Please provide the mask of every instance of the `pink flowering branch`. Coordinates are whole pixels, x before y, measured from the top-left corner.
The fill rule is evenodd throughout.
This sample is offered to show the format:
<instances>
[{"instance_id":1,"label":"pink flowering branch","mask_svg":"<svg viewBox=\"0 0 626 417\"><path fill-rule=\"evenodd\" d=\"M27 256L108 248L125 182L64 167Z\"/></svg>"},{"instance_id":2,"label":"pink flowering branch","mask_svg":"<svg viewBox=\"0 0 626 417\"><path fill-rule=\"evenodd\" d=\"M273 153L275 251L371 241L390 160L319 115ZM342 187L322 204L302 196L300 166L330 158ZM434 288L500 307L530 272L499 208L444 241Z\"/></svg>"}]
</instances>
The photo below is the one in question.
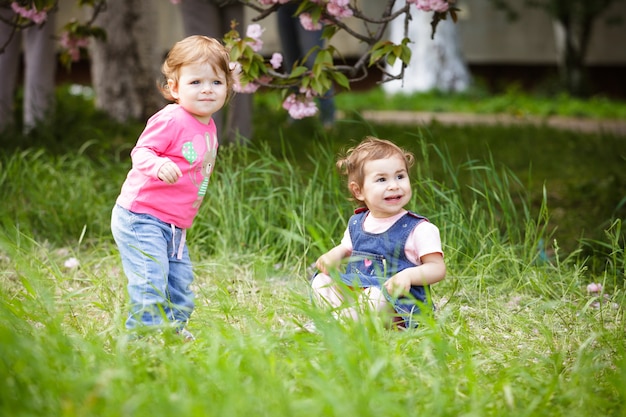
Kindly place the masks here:
<instances>
[{"instance_id":1,"label":"pink flowering branch","mask_svg":"<svg viewBox=\"0 0 626 417\"><path fill-rule=\"evenodd\" d=\"M43 4L38 7L33 1L0 1L0 8L8 9L13 12L10 19L3 17L5 15L0 15L0 21L5 24L13 28L9 36L0 47L0 53L4 52L7 45L11 42L17 31L36 25L42 25L47 19L48 13L57 7L57 1L50 1L50 4Z\"/></svg>"},{"instance_id":2,"label":"pink flowering branch","mask_svg":"<svg viewBox=\"0 0 626 417\"><path fill-rule=\"evenodd\" d=\"M61 61L67 66L79 59L82 54L86 54L86 49L90 38L105 39L106 35L104 30L94 25L95 19L106 7L106 0L77 0L77 4L83 7L88 5L91 9L91 16L84 24L73 19L65 25L59 38L61 49ZM36 25L41 25L46 22L48 14L58 9L59 0L16 0L12 1L0 0L0 8L9 9L13 12L10 19L0 17L1 22L12 27L12 32L0 49L0 53L2 53L18 31Z\"/></svg>"},{"instance_id":3,"label":"pink flowering branch","mask_svg":"<svg viewBox=\"0 0 626 417\"><path fill-rule=\"evenodd\" d=\"M34 24L39 25L46 21L47 17L48 11L45 9L38 10L36 4L34 4L30 7L23 7L15 1L11 3L11 9L18 15L23 19L32 21Z\"/></svg>"},{"instance_id":4,"label":"pink flowering branch","mask_svg":"<svg viewBox=\"0 0 626 417\"><path fill-rule=\"evenodd\" d=\"M359 7L358 0L301 0L296 13L304 29L315 30L324 27L323 36L328 46L311 50L306 56L315 56L313 66L307 67L304 60L295 64L292 68L284 68L281 54L263 51L263 29L260 22L291 0L238 0L257 13L243 36L237 31L235 23L223 40L230 49L233 61L237 62L241 70L235 89L242 93L251 93L262 87L282 90L285 108L295 117L305 117L316 113L314 98L323 96L335 85L349 90L350 84L368 77L369 68L378 68L383 74L385 80L404 78L404 68L410 60L411 52L407 45L408 24L412 13L433 13L431 22L433 37L438 23L449 16L456 22L455 0L408 0L406 5L394 11L395 0L387 0L380 15L368 16ZM71 21L65 25L59 40L63 49L61 59L68 67L85 53L90 38L106 39L106 32L94 25L95 17L106 8L106 0L76 0L80 6L89 6L92 10L92 18L85 23ZM11 7L15 16L9 23L17 31L27 26L44 23L48 11L58 8L58 0L6 0L0 0L0 7ZM352 65L344 62L335 63L335 57L344 55L332 45L332 37L341 32L368 46ZM403 19L405 24L405 39L398 45L386 39L387 26L396 19ZM405 64L397 75L389 73L387 64L393 64L398 59ZM362 29L346 23L347 17L362 22ZM183 0L169 0L175 5Z\"/></svg>"},{"instance_id":5,"label":"pink flowering branch","mask_svg":"<svg viewBox=\"0 0 626 417\"><path fill-rule=\"evenodd\" d=\"M293 68L281 68L281 62L275 52L268 61L261 55L263 43L261 38L263 30L259 23L266 17L275 12L289 0L239 0L257 12L246 32L246 37L242 39L235 27L225 37L225 44L231 48L231 58L241 65L242 72L238 89L242 92L255 91L260 86L283 90L283 106L293 118L307 117L316 113L314 98L324 96L335 84L348 90L351 83L362 80L368 76L369 68L375 67L383 73L385 81L404 78L404 69L410 60L411 52L408 46L408 24L412 13L432 13L433 17L431 24L433 37L438 23L449 16L456 22L456 9L453 5L455 0L408 0L406 5L394 11L394 0L387 0L382 14L374 17L366 15L354 0L301 0L296 13L303 28L307 30L316 30L324 28L323 38L328 41L337 33L343 32L367 46L364 53L352 65L334 62L334 56L343 56L329 41L327 47L313 49L306 54L316 54L312 68L305 67L304 61L296 63ZM405 39L398 45L386 39L387 27L394 19L405 19ZM397 59L405 63L398 74L389 73L387 64L393 64ZM344 21L349 17L360 20L365 29L359 30Z\"/></svg>"}]
</instances>

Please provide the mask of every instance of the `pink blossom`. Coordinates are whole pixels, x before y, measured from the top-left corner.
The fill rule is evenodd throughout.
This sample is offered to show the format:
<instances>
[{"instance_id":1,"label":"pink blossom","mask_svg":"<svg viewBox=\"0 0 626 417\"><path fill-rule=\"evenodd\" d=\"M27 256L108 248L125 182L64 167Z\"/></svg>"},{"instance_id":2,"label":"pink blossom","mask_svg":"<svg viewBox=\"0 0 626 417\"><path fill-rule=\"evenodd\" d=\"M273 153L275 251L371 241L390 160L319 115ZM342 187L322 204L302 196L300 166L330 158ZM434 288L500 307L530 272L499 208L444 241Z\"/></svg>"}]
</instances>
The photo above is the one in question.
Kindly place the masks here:
<instances>
[{"instance_id":1,"label":"pink blossom","mask_svg":"<svg viewBox=\"0 0 626 417\"><path fill-rule=\"evenodd\" d=\"M441 12L445 12L449 9L449 5L448 1L444 0L407 0L407 3L411 4L415 4L418 9L428 12L429 11Z\"/></svg>"},{"instance_id":2,"label":"pink blossom","mask_svg":"<svg viewBox=\"0 0 626 417\"><path fill-rule=\"evenodd\" d=\"M440 12L445 12L449 9L449 5L447 1L445 0L432 0L431 3L431 7L433 11Z\"/></svg>"},{"instance_id":3,"label":"pink blossom","mask_svg":"<svg viewBox=\"0 0 626 417\"><path fill-rule=\"evenodd\" d=\"M252 42L248 42L247 44L251 47L254 52L260 52L262 49L263 45L263 41L261 40L255 40Z\"/></svg>"},{"instance_id":4,"label":"pink blossom","mask_svg":"<svg viewBox=\"0 0 626 417\"><path fill-rule=\"evenodd\" d=\"M12 2L11 7L14 12L24 18L32 21L37 24L40 24L46 21L47 17L47 11L43 10L38 12L34 4L32 9L28 9L20 6L17 2Z\"/></svg>"},{"instance_id":5,"label":"pink blossom","mask_svg":"<svg viewBox=\"0 0 626 417\"><path fill-rule=\"evenodd\" d=\"M302 26L304 29L310 31L319 30L323 27L322 26L320 22L314 23L310 14L308 13L303 13L299 15L300 22Z\"/></svg>"},{"instance_id":6,"label":"pink blossom","mask_svg":"<svg viewBox=\"0 0 626 417\"><path fill-rule=\"evenodd\" d=\"M350 4L349 0L330 0L327 6L327 12L331 15L336 17L341 18L349 17L353 15L352 9L350 9L349 4Z\"/></svg>"},{"instance_id":7,"label":"pink blossom","mask_svg":"<svg viewBox=\"0 0 626 417\"><path fill-rule=\"evenodd\" d=\"M242 72L242 68L240 63L236 62L229 62L229 69L231 70L233 83L233 89L235 89L235 85L236 86L240 84L240 79Z\"/></svg>"},{"instance_id":8,"label":"pink blossom","mask_svg":"<svg viewBox=\"0 0 626 417\"><path fill-rule=\"evenodd\" d=\"M180 4L182 0L170 0L171 3L175 5Z\"/></svg>"},{"instance_id":9,"label":"pink blossom","mask_svg":"<svg viewBox=\"0 0 626 417\"><path fill-rule=\"evenodd\" d=\"M313 116L317 113L317 108L315 104L311 95L298 96L295 94L290 94L285 100L282 105L284 109L288 111L289 115L294 119L300 119Z\"/></svg>"},{"instance_id":10,"label":"pink blossom","mask_svg":"<svg viewBox=\"0 0 626 417\"><path fill-rule=\"evenodd\" d=\"M349 8L343 8L331 3L330 2L327 6L327 10L329 14L338 18L341 18L350 17L353 15L353 11Z\"/></svg>"},{"instance_id":11,"label":"pink blossom","mask_svg":"<svg viewBox=\"0 0 626 417\"><path fill-rule=\"evenodd\" d=\"M242 86L239 80L240 79L235 79L235 81L233 85L233 90L238 93L245 94L251 94L257 91L259 87L259 85L253 82L249 82L244 86Z\"/></svg>"},{"instance_id":12,"label":"pink blossom","mask_svg":"<svg viewBox=\"0 0 626 417\"><path fill-rule=\"evenodd\" d=\"M603 287L602 284L598 283L592 283L587 286L587 292L590 293L598 293L602 292Z\"/></svg>"},{"instance_id":13,"label":"pink blossom","mask_svg":"<svg viewBox=\"0 0 626 417\"><path fill-rule=\"evenodd\" d=\"M88 38L78 37L66 31L61 34L60 44L63 48L67 50L73 62L79 61L80 57L80 48L85 48L88 46L89 40Z\"/></svg>"},{"instance_id":14,"label":"pink blossom","mask_svg":"<svg viewBox=\"0 0 626 417\"><path fill-rule=\"evenodd\" d=\"M265 29L260 26L262 25L256 24L252 24L247 27L246 36L256 40L260 39L260 38L265 30Z\"/></svg>"},{"instance_id":15,"label":"pink blossom","mask_svg":"<svg viewBox=\"0 0 626 417\"><path fill-rule=\"evenodd\" d=\"M283 57L282 54L278 53L273 53L272 57L271 57L270 61L269 61L273 69L279 69L281 66L283 61Z\"/></svg>"},{"instance_id":16,"label":"pink blossom","mask_svg":"<svg viewBox=\"0 0 626 417\"><path fill-rule=\"evenodd\" d=\"M263 46L263 42L260 38L265 29L258 24L252 24L248 26L246 33L246 37L251 38L253 42L246 42L255 52L259 52Z\"/></svg>"},{"instance_id":17,"label":"pink blossom","mask_svg":"<svg viewBox=\"0 0 626 417\"><path fill-rule=\"evenodd\" d=\"M239 75L242 71L242 67L240 63L238 62L229 62L229 68L235 75Z\"/></svg>"}]
</instances>

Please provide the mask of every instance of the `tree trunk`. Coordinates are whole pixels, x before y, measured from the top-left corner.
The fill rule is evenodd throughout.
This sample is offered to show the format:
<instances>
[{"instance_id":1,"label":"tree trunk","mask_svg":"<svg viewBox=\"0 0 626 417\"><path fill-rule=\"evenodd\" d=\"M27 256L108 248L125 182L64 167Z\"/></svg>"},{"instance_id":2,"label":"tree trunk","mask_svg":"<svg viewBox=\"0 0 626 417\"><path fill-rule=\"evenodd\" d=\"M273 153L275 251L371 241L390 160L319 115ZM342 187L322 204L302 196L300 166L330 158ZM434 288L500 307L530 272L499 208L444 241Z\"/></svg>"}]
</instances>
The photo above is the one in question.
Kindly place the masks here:
<instances>
[{"instance_id":1,"label":"tree trunk","mask_svg":"<svg viewBox=\"0 0 626 417\"><path fill-rule=\"evenodd\" d=\"M404 80L393 80L383 83L383 89L388 93L403 93L424 92L432 90L437 90L445 92L463 92L469 87L471 80L469 70L465 62L460 49L458 35L455 23L448 19L439 22L434 39L431 39L431 27L432 13L421 11L412 6L412 19L409 24L407 34L404 33L404 21L396 18L390 25L390 40L398 44L405 36L411 40L409 46L412 52L410 63L405 69ZM393 67L387 67L388 73L399 74L402 63L398 60ZM405 2L399 0L395 7L403 7Z\"/></svg>"},{"instance_id":2,"label":"tree trunk","mask_svg":"<svg viewBox=\"0 0 626 417\"><path fill-rule=\"evenodd\" d=\"M563 85L572 96L584 96L588 94L588 89L586 75L586 56L594 25L599 16L608 10L615 0L553 0L548 2L539 4L551 17L553 21L553 28L557 53L557 61Z\"/></svg>"},{"instance_id":3,"label":"tree trunk","mask_svg":"<svg viewBox=\"0 0 626 417\"><path fill-rule=\"evenodd\" d=\"M557 54L557 60L562 82L569 93L574 96L586 96L585 60L586 54L593 26L593 22L596 17L598 12L594 10L588 10L582 7L578 8L572 6L568 7L566 6L556 10L555 16L553 18L553 27L555 38L555 43Z\"/></svg>"},{"instance_id":4,"label":"tree trunk","mask_svg":"<svg viewBox=\"0 0 626 417\"><path fill-rule=\"evenodd\" d=\"M106 10L99 15L96 24L103 27L107 34L107 41L94 41L92 48L92 77L96 99L96 107L104 111L117 121L125 122L131 119L145 120L165 103L155 86L159 76L160 60L153 40L156 23L154 4L147 0L108 0Z\"/></svg>"}]
</instances>

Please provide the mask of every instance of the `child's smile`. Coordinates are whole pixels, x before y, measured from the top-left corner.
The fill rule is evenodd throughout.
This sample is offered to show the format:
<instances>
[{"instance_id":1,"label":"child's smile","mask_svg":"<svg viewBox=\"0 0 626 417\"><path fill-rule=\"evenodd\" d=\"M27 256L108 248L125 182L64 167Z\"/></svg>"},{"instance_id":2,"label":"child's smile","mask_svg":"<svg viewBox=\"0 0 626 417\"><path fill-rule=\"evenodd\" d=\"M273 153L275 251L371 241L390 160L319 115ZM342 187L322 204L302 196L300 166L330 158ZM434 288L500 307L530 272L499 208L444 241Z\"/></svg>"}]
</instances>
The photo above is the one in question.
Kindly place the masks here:
<instances>
[{"instance_id":1,"label":"child's smile","mask_svg":"<svg viewBox=\"0 0 626 417\"><path fill-rule=\"evenodd\" d=\"M399 213L410 200L412 195L411 185L407 171L405 161L399 154L388 158L368 161L364 165L364 180L362 188L356 187L356 198L365 203L371 213L375 217L389 217Z\"/></svg>"}]
</instances>

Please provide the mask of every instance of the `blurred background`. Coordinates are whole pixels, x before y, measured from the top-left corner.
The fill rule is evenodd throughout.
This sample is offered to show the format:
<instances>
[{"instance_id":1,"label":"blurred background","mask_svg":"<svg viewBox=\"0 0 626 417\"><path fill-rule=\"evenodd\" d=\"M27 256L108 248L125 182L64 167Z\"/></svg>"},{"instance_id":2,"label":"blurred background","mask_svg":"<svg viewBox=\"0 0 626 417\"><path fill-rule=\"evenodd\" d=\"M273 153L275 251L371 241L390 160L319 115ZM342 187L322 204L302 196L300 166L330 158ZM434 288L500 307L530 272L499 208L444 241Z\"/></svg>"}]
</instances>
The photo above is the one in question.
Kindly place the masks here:
<instances>
[{"instance_id":1,"label":"blurred background","mask_svg":"<svg viewBox=\"0 0 626 417\"><path fill-rule=\"evenodd\" d=\"M538 87L556 77L558 56L555 39L555 26L549 15L543 9L526 7L523 0L511 0L507 2L519 12L518 18L512 21L489 0L459 0L456 4L460 10L457 26L461 52L473 77L495 90L503 90L510 82L516 82L526 88ZM626 48L619 43L626 39L626 1L616 1L595 21L586 57L586 61L591 93L620 98L626 97ZM150 37L156 44L156 52L161 55L165 54L172 44L184 36L181 13L178 6L168 1L153 2L153 16L145 16L155 30L150 32ZM268 56L281 50L275 15L273 14L259 22L264 28L262 53ZM339 33L333 39L333 44L348 60L356 57L363 52L365 46L346 34ZM89 62L83 61L73 64L71 72L61 70L57 72L59 81L89 83ZM73 18L81 18L86 14L77 8L75 0L61 0L57 25L61 26ZM378 0L361 0L359 4L367 15L375 16L386 3ZM245 33L245 28L255 15L255 11L246 8L244 27L239 29L240 33ZM368 82L361 85L365 87L380 79L380 73L372 71ZM348 18L349 25L360 24L357 20Z\"/></svg>"}]
</instances>

